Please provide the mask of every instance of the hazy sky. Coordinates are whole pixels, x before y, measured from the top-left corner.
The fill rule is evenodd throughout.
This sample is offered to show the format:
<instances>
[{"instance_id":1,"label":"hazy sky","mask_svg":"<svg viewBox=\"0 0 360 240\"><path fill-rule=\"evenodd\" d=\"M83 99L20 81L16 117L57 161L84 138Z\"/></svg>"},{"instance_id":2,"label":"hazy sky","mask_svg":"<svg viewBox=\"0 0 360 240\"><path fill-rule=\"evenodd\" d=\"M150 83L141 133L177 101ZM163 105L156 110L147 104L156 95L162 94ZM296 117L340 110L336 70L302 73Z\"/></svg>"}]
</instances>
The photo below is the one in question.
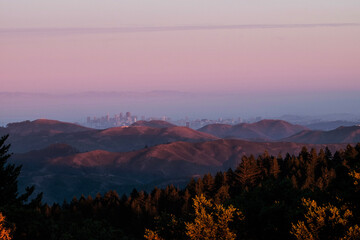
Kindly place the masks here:
<instances>
[{"instance_id":1,"label":"hazy sky","mask_svg":"<svg viewBox=\"0 0 360 240\"><path fill-rule=\"evenodd\" d=\"M360 0L334 1L329 0L293 1L261 1L175 0L169 1L145 0L141 1L133 0L126 1L120 0L63 0L59 1L37 0L26 0L8 1L0 0L0 75L2 91L71 92L91 90L129 90L133 91L158 90L207 91L254 91L323 89L327 90L344 89L360 89L360 25L324 26L297 28L291 27L266 29L270 25L360 23ZM78 32L85 28L110 28L141 28L146 30L135 32ZM220 26L223 25L258 25L255 29L220 29L206 30L206 26ZM205 29L176 31L168 31L177 26L204 26ZM168 27L164 30L154 31L145 31L150 27ZM74 32L55 31L59 28L64 29L75 28ZM34 30L39 28L47 28L41 32ZM9 33L9 29L18 30ZM22 32L24 28L31 31Z\"/></svg>"},{"instance_id":2,"label":"hazy sky","mask_svg":"<svg viewBox=\"0 0 360 240\"><path fill-rule=\"evenodd\" d=\"M0 92L47 92L51 93L93 91L134 91L175 90L193 92L211 92L256 93L273 92L297 94L297 100L303 93L316 92L330 93L335 92L360 91L360 0L340 0L253 0L249 1L237 0L141 0L60 0L18 0L14 1L0 0ZM338 101L348 103L337 94ZM359 97L354 104L359 106Z\"/></svg>"}]
</instances>

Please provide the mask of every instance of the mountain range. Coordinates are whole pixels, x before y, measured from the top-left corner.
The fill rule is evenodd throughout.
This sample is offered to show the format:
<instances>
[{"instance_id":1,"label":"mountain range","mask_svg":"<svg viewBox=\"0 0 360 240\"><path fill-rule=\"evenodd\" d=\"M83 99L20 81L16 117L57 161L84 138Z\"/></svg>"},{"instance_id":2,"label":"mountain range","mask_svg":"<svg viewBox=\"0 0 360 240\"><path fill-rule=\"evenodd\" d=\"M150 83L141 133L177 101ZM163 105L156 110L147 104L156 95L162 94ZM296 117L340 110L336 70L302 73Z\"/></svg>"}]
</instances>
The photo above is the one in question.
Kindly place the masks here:
<instances>
[{"instance_id":1,"label":"mountain range","mask_svg":"<svg viewBox=\"0 0 360 240\"><path fill-rule=\"evenodd\" d=\"M263 154L265 150L271 155L275 156L286 153L297 154L303 147L319 149L327 146L332 151L343 148L349 143L354 143L360 141L360 126L340 127L331 131L315 131L299 125L295 125L279 120L263 120L252 124L244 123L233 126L224 124L214 124L203 127L197 131L186 127L180 127L164 121L140 121L128 127L117 127L100 130L88 128L75 124L52 120L41 119L33 121L28 121L8 124L6 128L0 128L0 135L10 134L9 141L12 145L11 151L15 152L12 159L15 163L24 165L19 181L21 189L30 184L34 184L37 190L45 193L44 200L49 202L69 199L77 193L93 194L115 188L119 193L127 193L135 187L139 189L151 189L155 186L163 186L171 183L181 187L188 181L190 177L235 167L241 160L242 155L256 155Z\"/></svg>"}]
</instances>

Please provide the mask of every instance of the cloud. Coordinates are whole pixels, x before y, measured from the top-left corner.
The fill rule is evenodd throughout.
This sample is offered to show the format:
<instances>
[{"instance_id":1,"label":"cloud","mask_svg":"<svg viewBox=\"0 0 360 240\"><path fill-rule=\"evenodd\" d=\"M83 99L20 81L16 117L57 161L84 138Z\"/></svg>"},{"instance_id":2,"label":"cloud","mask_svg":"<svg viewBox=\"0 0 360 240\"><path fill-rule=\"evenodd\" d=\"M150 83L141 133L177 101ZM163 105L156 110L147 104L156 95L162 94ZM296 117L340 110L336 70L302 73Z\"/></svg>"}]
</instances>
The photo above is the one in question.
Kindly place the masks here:
<instances>
[{"instance_id":1,"label":"cloud","mask_svg":"<svg viewBox=\"0 0 360 240\"><path fill-rule=\"evenodd\" d=\"M212 30L230 30L253 29L279 29L314 28L322 28L345 27L359 27L360 25L359 23L323 23L321 24L257 24L235 25L194 25L172 26L152 26L130 27L102 28L37 28L5 29L0 29L0 34L20 34L18 33L27 34L49 34L53 33L64 34L76 34L87 33L91 34L98 33L122 33L145 32L155 32L178 31L189 31Z\"/></svg>"}]
</instances>

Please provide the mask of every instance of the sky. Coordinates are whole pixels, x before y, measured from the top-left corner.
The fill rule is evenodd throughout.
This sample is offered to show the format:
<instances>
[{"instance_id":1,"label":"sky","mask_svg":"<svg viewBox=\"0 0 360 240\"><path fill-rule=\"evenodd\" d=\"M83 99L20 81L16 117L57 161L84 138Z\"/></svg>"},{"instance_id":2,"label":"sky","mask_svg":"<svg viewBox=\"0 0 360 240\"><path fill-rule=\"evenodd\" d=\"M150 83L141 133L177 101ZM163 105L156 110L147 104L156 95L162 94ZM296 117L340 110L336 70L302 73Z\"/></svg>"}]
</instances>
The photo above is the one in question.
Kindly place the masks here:
<instances>
[{"instance_id":1,"label":"sky","mask_svg":"<svg viewBox=\"0 0 360 240\"><path fill-rule=\"evenodd\" d=\"M316 96L334 95L333 102L339 102L337 109L350 104L359 105L360 99L355 96L360 89L360 0L339 1L335 0L293 0L254 0L250 1L236 0L174 0L170 1L150 0L60 0L20 0L14 1L0 0L0 92L69 93L92 91L134 91L139 92L172 90L195 93L210 93L219 92L245 95L255 93L264 97L253 101L280 103L273 96L291 94L293 105L284 105L284 112L294 110L300 103L301 96L310 94L316 103ZM356 97L343 97L335 92ZM315 106L319 108L325 107L323 103ZM271 107L258 112L271 111Z\"/></svg>"}]
</instances>

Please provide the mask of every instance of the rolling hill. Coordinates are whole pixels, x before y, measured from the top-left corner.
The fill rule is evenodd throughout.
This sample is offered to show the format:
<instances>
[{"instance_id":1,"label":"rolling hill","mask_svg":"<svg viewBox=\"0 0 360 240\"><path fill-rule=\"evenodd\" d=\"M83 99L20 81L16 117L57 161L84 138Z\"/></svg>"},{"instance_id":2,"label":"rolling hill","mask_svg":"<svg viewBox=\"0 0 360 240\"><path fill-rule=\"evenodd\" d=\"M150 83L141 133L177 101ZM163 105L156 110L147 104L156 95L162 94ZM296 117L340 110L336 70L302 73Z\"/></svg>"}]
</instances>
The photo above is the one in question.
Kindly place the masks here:
<instances>
[{"instance_id":1,"label":"rolling hill","mask_svg":"<svg viewBox=\"0 0 360 240\"><path fill-rule=\"evenodd\" d=\"M263 153L266 149L271 155L285 154L286 152L297 154L305 144L283 142L260 143L231 139L219 140L193 143L185 142L176 142L164 144L129 152L112 152L101 150L79 153L72 146L61 144L52 145L47 148L23 154L15 154L12 159L16 164L23 164L23 169L19 181L22 189L30 184L34 184L37 190L45 193L44 200L48 202L61 201L65 198L70 200L74 195L85 194L94 194L112 189L116 189L120 193L128 193L135 187L139 189L151 189L155 186L162 186L168 184L174 184L178 186L182 186L187 183L190 177L221 170L226 170L237 165L244 154L248 155L252 154L256 156ZM327 145L331 151L345 147L344 143ZM326 147L323 145L306 144L307 149L313 148L317 149Z\"/></svg>"},{"instance_id":2,"label":"rolling hill","mask_svg":"<svg viewBox=\"0 0 360 240\"><path fill-rule=\"evenodd\" d=\"M48 163L52 165L64 165L74 167L86 167L107 166L124 168L147 172L157 171L162 168L162 174L171 176L175 174L179 174L179 169L174 168L175 172L171 172L163 166L172 163L181 162L193 164L200 166L204 166L223 167L225 164L225 168L232 167L239 163L243 155L252 155L257 156L264 153L265 149L271 155L277 156L280 153L298 154L304 145L309 149L314 148L318 150L327 146L332 152L341 147L345 147L345 144L334 144L330 145L314 144L304 144L285 142L253 142L241 140L229 139L222 139L220 140L193 143L185 142L175 142L167 144L163 144L152 147L130 152L112 153L102 150L98 150L55 158L51 159ZM192 170L180 171L183 174ZM161 161L162 166L158 166Z\"/></svg>"}]
</instances>

